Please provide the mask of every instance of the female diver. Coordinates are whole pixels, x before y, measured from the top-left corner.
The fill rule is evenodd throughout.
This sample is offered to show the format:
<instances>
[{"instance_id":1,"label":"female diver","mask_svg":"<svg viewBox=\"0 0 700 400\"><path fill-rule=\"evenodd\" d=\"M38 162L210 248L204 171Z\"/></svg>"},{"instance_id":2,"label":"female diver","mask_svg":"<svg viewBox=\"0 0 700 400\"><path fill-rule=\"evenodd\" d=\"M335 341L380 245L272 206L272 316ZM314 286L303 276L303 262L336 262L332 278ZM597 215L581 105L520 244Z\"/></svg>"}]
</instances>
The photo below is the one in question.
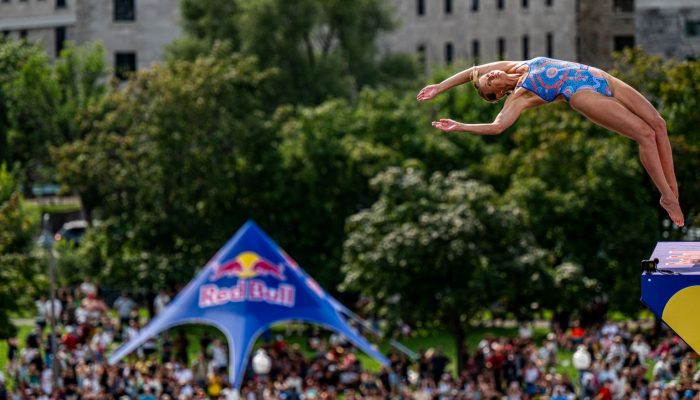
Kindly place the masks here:
<instances>
[{"instance_id":1,"label":"female diver","mask_svg":"<svg viewBox=\"0 0 700 400\"><path fill-rule=\"evenodd\" d=\"M599 69L582 64L540 57L525 61L501 61L472 67L456 74L440 83L426 86L417 95L417 101L430 100L438 94L465 83L472 81L480 96L491 103L508 96L501 111L492 123L467 124L448 119L431 122L434 127L447 132L468 132L479 135L498 135L514 123L522 111L555 101L566 101L574 109L598 125L628 137L639 144L640 158L644 167L661 194L660 203L676 225L683 226L684 218L678 199L678 188L673 165L672 152L664 120L648 100L626 83Z\"/></svg>"}]
</instances>

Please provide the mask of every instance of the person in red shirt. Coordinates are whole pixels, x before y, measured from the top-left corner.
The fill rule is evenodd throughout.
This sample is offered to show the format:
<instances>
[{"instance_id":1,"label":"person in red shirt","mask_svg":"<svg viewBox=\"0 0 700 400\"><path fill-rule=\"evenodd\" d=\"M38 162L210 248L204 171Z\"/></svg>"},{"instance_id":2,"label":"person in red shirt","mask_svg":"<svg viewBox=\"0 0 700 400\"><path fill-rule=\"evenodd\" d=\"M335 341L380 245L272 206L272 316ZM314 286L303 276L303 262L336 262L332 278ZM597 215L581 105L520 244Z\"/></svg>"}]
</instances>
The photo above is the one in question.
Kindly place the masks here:
<instances>
[{"instance_id":1,"label":"person in red shirt","mask_svg":"<svg viewBox=\"0 0 700 400\"><path fill-rule=\"evenodd\" d=\"M62 342L66 348L67 352L73 352L79 342L79 338L75 331L74 327L68 326L62 338Z\"/></svg>"},{"instance_id":2,"label":"person in red shirt","mask_svg":"<svg viewBox=\"0 0 700 400\"><path fill-rule=\"evenodd\" d=\"M604 383L599 389L597 394L594 398L594 400L612 400L612 394L611 387L612 383L610 379L606 379Z\"/></svg>"},{"instance_id":3,"label":"person in red shirt","mask_svg":"<svg viewBox=\"0 0 700 400\"><path fill-rule=\"evenodd\" d=\"M575 347L583 342L583 338L585 337L585 331L578 322L574 322L572 326L569 334L569 338L573 347Z\"/></svg>"}]
</instances>

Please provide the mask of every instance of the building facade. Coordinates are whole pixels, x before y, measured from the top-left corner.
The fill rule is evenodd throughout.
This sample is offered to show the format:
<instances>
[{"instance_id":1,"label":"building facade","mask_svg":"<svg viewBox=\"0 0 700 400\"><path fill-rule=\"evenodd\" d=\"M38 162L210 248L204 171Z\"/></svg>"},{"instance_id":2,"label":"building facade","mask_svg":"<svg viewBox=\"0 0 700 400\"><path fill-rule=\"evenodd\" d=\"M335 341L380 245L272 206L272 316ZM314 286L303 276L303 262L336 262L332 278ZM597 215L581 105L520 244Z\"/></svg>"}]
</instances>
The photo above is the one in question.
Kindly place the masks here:
<instances>
[{"instance_id":1,"label":"building facade","mask_svg":"<svg viewBox=\"0 0 700 400\"><path fill-rule=\"evenodd\" d=\"M578 24L579 44L578 61L603 68L609 68L613 63L612 53L616 51L620 51L627 47L635 47L635 25L634 0L579 0L579 15Z\"/></svg>"},{"instance_id":2,"label":"building facade","mask_svg":"<svg viewBox=\"0 0 700 400\"><path fill-rule=\"evenodd\" d=\"M638 44L649 53L661 55L666 58L687 59L700 59L700 0L637 0L635 13L636 25L635 30Z\"/></svg>"},{"instance_id":3,"label":"building facade","mask_svg":"<svg viewBox=\"0 0 700 400\"><path fill-rule=\"evenodd\" d=\"M505 59L516 60L544 56L568 60L575 60L604 68L612 64L612 50L634 44L634 0L393 0L394 14L399 27L380 40L380 48L385 52L402 52L417 53L424 58L427 70L446 65L457 59L473 62L487 62Z\"/></svg>"},{"instance_id":4,"label":"building facade","mask_svg":"<svg viewBox=\"0 0 700 400\"><path fill-rule=\"evenodd\" d=\"M5 36L32 41L38 41L43 43L47 52L51 57L55 57L63 47L65 40L72 39L70 36L74 30L77 22L75 10L75 0L0 0L0 33Z\"/></svg>"},{"instance_id":5,"label":"building facade","mask_svg":"<svg viewBox=\"0 0 700 400\"><path fill-rule=\"evenodd\" d=\"M182 33L179 24L179 0L0 0L0 31L4 34L13 37L42 42L48 54L55 58L63 47L65 40L72 40L79 44L101 40L105 48L107 65L113 68L118 76L123 76L125 72L141 68L147 68L154 62L163 60L165 47Z\"/></svg>"}]
</instances>

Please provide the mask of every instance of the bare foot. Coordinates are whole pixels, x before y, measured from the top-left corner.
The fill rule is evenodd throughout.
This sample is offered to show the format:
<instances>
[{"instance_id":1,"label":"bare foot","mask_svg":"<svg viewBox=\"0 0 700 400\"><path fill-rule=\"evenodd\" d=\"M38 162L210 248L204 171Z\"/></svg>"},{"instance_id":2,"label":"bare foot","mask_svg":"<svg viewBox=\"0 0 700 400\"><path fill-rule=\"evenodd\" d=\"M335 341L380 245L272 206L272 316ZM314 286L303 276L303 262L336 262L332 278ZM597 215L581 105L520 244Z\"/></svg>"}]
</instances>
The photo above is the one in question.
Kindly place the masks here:
<instances>
[{"instance_id":1,"label":"bare foot","mask_svg":"<svg viewBox=\"0 0 700 400\"><path fill-rule=\"evenodd\" d=\"M660 204L667 212L672 221L678 226L680 227L684 226L684 217L677 199L669 199L662 196L660 200Z\"/></svg>"}]
</instances>

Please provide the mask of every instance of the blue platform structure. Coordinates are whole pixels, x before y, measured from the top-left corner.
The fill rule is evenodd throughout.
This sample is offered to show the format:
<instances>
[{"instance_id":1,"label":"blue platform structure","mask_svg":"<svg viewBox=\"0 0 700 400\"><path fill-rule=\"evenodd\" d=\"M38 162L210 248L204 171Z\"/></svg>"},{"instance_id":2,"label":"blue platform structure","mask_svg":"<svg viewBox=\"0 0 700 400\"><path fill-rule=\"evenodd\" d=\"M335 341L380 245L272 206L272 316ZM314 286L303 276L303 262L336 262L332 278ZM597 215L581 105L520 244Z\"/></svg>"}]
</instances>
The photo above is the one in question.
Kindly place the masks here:
<instances>
[{"instance_id":1,"label":"blue platform structure","mask_svg":"<svg viewBox=\"0 0 700 400\"><path fill-rule=\"evenodd\" d=\"M330 295L281 248L253 222L249 221L228 241L166 308L144 327L137 336L114 351L108 361L113 364L143 344L149 339L173 327L190 323L207 324L219 328L227 338L229 347L229 369L230 381L235 388L240 386L253 345L260 334L274 324L289 321L302 321L319 325L342 334L357 347L384 365L390 362L350 324L349 320L359 321L358 317Z\"/></svg>"},{"instance_id":2,"label":"blue platform structure","mask_svg":"<svg viewBox=\"0 0 700 400\"><path fill-rule=\"evenodd\" d=\"M652 254L650 259L642 262L644 270L641 277L642 302L682 338L696 353L700 353L700 242L659 242Z\"/></svg>"}]
</instances>

